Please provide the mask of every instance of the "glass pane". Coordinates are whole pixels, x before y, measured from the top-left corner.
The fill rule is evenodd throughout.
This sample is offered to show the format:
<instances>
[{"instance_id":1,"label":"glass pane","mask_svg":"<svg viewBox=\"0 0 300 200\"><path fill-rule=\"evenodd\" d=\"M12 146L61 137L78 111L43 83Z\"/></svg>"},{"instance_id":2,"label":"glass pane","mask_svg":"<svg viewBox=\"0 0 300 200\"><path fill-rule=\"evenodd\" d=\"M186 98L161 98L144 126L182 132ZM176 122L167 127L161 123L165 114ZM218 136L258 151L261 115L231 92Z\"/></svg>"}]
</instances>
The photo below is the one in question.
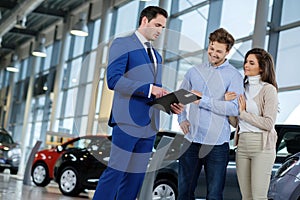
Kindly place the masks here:
<instances>
[{"instance_id":1,"label":"glass pane","mask_svg":"<svg viewBox=\"0 0 300 200\"><path fill-rule=\"evenodd\" d=\"M81 125L80 123L81 126L80 127L79 136L83 136L87 134L87 131L86 133L88 119L87 116L83 116L81 119ZM89 132L88 134L90 134Z\"/></svg>"},{"instance_id":2,"label":"glass pane","mask_svg":"<svg viewBox=\"0 0 300 200\"><path fill-rule=\"evenodd\" d=\"M191 6L207 1L205 0L179 0L178 3L178 11L181 11L191 7ZM177 3L176 1L173 2Z\"/></svg>"},{"instance_id":3,"label":"glass pane","mask_svg":"<svg viewBox=\"0 0 300 200\"><path fill-rule=\"evenodd\" d=\"M35 104L36 112L36 120L38 121L42 121L43 118L43 114L45 102L45 96L42 96L36 100L36 106Z\"/></svg>"},{"instance_id":4,"label":"glass pane","mask_svg":"<svg viewBox=\"0 0 300 200\"><path fill-rule=\"evenodd\" d=\"M21 69L22 75L21 76L21 80L26 78L27 71L28 65L28 59L26 59L22 61Z\"/></svg>"},{"instance_id":5,"label":"glass pane","mask_svg":"<svg viewBox=\"0 0 300 200\"><path fill-rule=\"evenodd\" d=\"M62 101L64 92L62 91L61 90L57 96L58 100L57 101L56 114L55 118L59 118L62 114L63 116L63 113L61 113L61 107L64 106Z\"/></svg>"},{"instance_id":6,"label":"glass pane","mask_svg":"<svg viewBox=\"0 0 300 200\"><path fill-rule=\"evenodd\" d=\"M103 85L103 80L100 80L98 84L98 91L97 95L98 93L96 104L96 113L99 113L101 100L101 97Z\"/></svg>"},{"instance_id":7,"label":"glass pane","mask_svg":"<svg viewBox=\"0 0 300 200\"><path fill-rule=\"evenodd\" d=\"M94 49L97 48L98 44L99 37L100 33L101 20L99 19L95 21L94 28L93 36L92 41L92 48L90 49Z\"/></svg>"},{"instance_id":8,"label":"glass pane","mask_svg":"<svg viewBox=\"0 0 300 200\"><path fill-rule=\"evenodd\" d=\"M189 69L194 65L191 65L190 61L189 63L187 59L182 59L181 61L180 59L178 71L177 82L177 87L179 87L180 86L182 81L183 81L185 73L189 70L187 69Z\"/></svg>"},{"instance_id":9,"label":"glass pane","mask_svg":"<svg viewBox=\"0 0 300 200\"><path fill-rule=\"evenodd\" d=\"M36 59L36 66L34 67L35 71L35 74L39 73L41 70L42 63L43 59L44 59L46 58L38 57L35 56L34 58Z\"/></svg>"},{"instance_id":10,"label":"glass pane","mask_svg":"<svg viewBox=\"0 0 300 200\"><path fill-rule=\"evenodd\" d=\"M283 3L282 15L282 19L281 24L283 25L298 21L300 20L300 14L299 10L300 6L300 1L298 0L284 0Z\"/></svg>"},{"instance_id":11,"label":"glass pane","mask_svg":"<svg viewBox=\"0 0 300 200\"><path fill-rule=\"evenodd\" d=\"M1 90L3 86L3 82L2 79L3 81L4 71L6 70L0 70L0 88Z\"/></svg>"},{"instance_id":12,"label":"glass pane","mask_svg":"<svg viewBox=\"0 0 300 200\"><path fill-rule=\"evenodd\" d=\"M159 0L153 0L149 1L146 1L145 3L145 7L152 6L158 6L159 2Z\"/></svg>"},{"instance_id":13,"label":"glass pane","mask_svg":"<svg viewBox=\"0 0 300 200\"><path fill-rule=\"evenodd\" d=\"M52 57L53 45L51 45L46 48L47 58L46 56L44 65L43 70L46 70L50 68L51 62Z\"/></svg>"},{"instance_id":14,"label":"glass pane","mask_svg":"<svg viewBox=\"0 0 300 200\"><path fill-rule=\"evenodd\" d=\"M95 52L91 52L86 58L89 58L89 65L85 67L88 67L88 73L86 82L88 82L93 81L94 77L95 67L98 66L96 62L97 60L97 56L96 58L97 52L93 51Z\"/></svg>"},{"instance_id":15,"label":"glass pane","mask_svg":"<svg viewBox=\"0 0 300 200\"><path fill-rule=\"evenodd\" d=\"M63 126L61 127L59 127L59 132L67 133L71 133L72 135L73 129L73 124L74 118L66 118L68 119L64 119L63 122Z\"/></svg>"},{"instance_id":16,"label":"glass pane","mask_svg":"<svg viewBox=\"0 0 300 200\"><path fill-rule=\"evenodd\" d=\"M71 87L75 86L79 84L80 77L80 73L82 64L82 58L80 58L82 57L78 58L72 61L71 67L70 71L71 70L69 78L69 87Z\"/></svg>"},{"instance_id":17,"label":"glass pane","mask_svg":"<svg viewBox=\"0 0 300 200\"><path fill-rule=\"evenodd\" d=\"M234 0L225 0L227 1L223 1L223 6L220 26L223 27L231 33L235 39L251 35L253 33L254 27L256 8L256 4L257 0L238 1Z\"/></svg>"},{"instance_id":18,"label":"glass pane","mask_svg":"<svg viewBox=\"0 0 300 200\"><path fill-rule=\"evenodd\" d=\"M78 88L75 88L68 90L68 92L66 104L65 117L69 117L74 116L76 103L77 95Z\"/></svg>"},{"instance_id":19,"label":"glass pane","mask_svg":"<svg viewBox=\"0 0 300 200\"><path fill-rule=\"evenodd\" d=\"M119 8L118 11L117 21L115 27L116 27L115 34L116 35L126 32L135 30L136 28L138 17L138 11L139 1L131 1L131 2Z\"/></svg>"},{"instance_id":20,"label":"glass pane","mask_svg":"<svg viewBox=\"0 0 300 200\"><path fill-rule=\"evenodd\" d=\"M205 42L207 21L208 11L208 6L206 6L191 12L183 15L177 18L181 21L180 37L179 44L179 51L186 52L191 52L205 48L204 46Z\"/></svg>"},{"instance_id":21,"label":"glass pane","mask_svg":"<svg viewBox=\"0 0 300 200\"><path fill-rule=\"evenodd\" d=\"M295 90L297 91L280 92L278 96L279 96L279 103L280 101L279 108L279 112L277 117L277 121L278 123L293 124L298 124L300 125L299 121L300 111L300 105L299 101L300 97L300 90Z\"/></svg>"},{"instance_id":22,"label":"glass pane","mask_svg":"<svg viewBox=\"0 0 300 200\"><path fill-rule=\"evenodd\" d=\"M177 70L177 62L173 62L171 63L165 64L162 69L163 71L162 80L162 84L164 88L170 91L172 91L174 90L176 86L176 82Z\"/></svg>"},{"instance_id":23,"label":"glass pane","mask_svg":"<svg viewBox=\"0 0 300 200\"><path fill-rule=\"evenodd\" d=\"M74 52L73 57L75 57L82 54L84 51L84 49L85 37L72 36L75 37Z\"/></svg>"},{"instance_id":24,"label":"glass pane","mask_svg":"<svg viewBox=\"0 0 300 200\"><path fill-rule=\"evenodd\" d=\"M28 145L31 145L33 147L35 145L36 141L40 139L40 135L42 130L41 127L42 129L42 124L41 122L38 122L34 123L34 130L33 137L31 141L32 143Z\"/></svg>"},{"instance_id":25,"label":"glass pane","mask_svg":"<svg viewBox=\"0 0 300 200\"><path fill-rule=\"evenodd\" d=\"M300 51L300 40L298 39L300 34L300 27L292 29L291 29L280 33L278 49L278 52L276 68L277 79L279 86L279 87L296 86L300 86L299 77L300 70L299 65L295 64L295 60L290 58L295 58L299 57Z\"/></svg>"},{"instance_id":26,"label":"glass pane","mask_svg":"<svg viewBox=\"0 0 300 200\"><path fill-rule=\"evenodd\" d=\"M246 52L250 50L251 49L252 41L253 40L245 42L239 43L234 45L230 52L230 54L226 57L228 58L230 63L237 68L242 69L243 69L244 55L245 57Z\"/></svg>"},{"instance_id":27,"label":"glass pane","mask_svg":"<svg viewBox=\"0 0 300 200\"><path fill-rule=\"evenodd\" d=\"M86 84L86 89L84 98L83 107L83 113L81 114L86 115L87 115L89 111L89 109L92 93L92 84L88 84L87 86Z\"/></svg>"}]
</instances>

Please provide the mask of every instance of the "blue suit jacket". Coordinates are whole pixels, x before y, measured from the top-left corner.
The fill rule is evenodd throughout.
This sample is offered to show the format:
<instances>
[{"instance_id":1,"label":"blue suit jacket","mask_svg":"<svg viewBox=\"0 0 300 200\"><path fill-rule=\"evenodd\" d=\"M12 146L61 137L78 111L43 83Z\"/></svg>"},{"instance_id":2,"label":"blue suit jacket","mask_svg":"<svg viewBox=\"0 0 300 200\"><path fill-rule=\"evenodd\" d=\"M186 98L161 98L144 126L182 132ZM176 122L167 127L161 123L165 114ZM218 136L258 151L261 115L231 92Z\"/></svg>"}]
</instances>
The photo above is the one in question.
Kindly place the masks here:
<instances>
[{"instance_id":1,"label":"blue suit jacket","mask_svg":"<svg viewBox=\"0 0 300 200\"><path fill-rule=\"evenodd\" d=\"M110 127L119 124L124 124L132 126L144 127L151 125L153 129L159 130L159 110L151 107L147 103L155 98L154 96L148 97L150 87L150 83L157 86L162 86L161 80L162 72L162 59L158 52L154 50L157 61L157 67L155 71L148 55L143 45L134 33L133 35L121 38L116 38L112 43L110 48L107 72L107 81L109 89L114 90L114 96L112 110L109 122Z\"/></svg>"}]
</instances>

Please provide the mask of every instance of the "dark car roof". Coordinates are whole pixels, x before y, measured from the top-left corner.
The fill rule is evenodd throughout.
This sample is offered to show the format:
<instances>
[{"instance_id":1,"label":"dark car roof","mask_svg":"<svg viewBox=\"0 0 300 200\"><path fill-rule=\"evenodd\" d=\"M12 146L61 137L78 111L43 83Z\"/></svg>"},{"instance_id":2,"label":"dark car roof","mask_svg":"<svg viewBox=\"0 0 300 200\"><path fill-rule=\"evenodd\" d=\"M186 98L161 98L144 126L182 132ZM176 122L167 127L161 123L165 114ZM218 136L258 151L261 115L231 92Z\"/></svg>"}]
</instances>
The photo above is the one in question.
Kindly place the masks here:
<instances>
[{"instance_id":1,"label":"dark car roof","mask_svg":"<svg viewBox=\"0 0 300 200\"><path fill-rule=\"evenodd\" d=\"M285 128L290 129L299 129L300 131L300 125L296 125L284 124L276 124L275 127L277 129Z\"/></svg>"},{"instance_id":2,"label":"dark car roof","mask_svg":"<svg viewBox=\"0 0 300 200\"><path fill-rule=\"evenodd\" d=\"M110 139L112 137L108 135L87 135L83 136L80 136L72 139L60 145L65 146L69 144L74 142L75 141L85 138L91 138L89 139L98 138L106 138Z\"/></svg>"},{"instance_id":3,"label":"dark car roof","mask_svg":"<svg viewBox=\"0 0 300 200\"><path fill-rule=\"evenodd\" d=\"M14 144L13 138L11 136L7 130L1 127L0 128L0 143L13 144Z\"/></svg>"},{"instance_id":4,"label":"dark car roof","mask_svg":"<svg viewBox=\"0 0 300 200\"><path fill-rule=\"evenodd\" d=\"M7 133L8 135L8 131L2 127L0 127L0 132Z\"/></svg>"}]
</instances>

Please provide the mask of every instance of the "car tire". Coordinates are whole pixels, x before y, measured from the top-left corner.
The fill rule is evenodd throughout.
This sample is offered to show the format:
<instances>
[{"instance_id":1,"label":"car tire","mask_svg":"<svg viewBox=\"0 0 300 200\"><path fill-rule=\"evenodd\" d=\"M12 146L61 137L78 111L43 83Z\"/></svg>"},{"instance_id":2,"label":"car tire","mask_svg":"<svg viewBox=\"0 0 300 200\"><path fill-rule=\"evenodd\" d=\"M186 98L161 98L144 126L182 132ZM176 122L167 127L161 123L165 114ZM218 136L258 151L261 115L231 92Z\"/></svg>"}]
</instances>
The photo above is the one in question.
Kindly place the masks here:
<instances>
[{"instance_id":1,"label":"car tire","mask_svg":"<svg viewBox=\"0 0 300 200\"><path fill-rule=\"evenodd\" d=\"M152 192L153 199L165 199L176 200L178 195L178 192L177 185L173 182L167 179L160 179L156 181L155 181L153 189L153 194Z\"/></svg>"},{"instance_id":2,"label":"car tire","mask_svg":"<svg viewBox=\"0 0 300 200\"><path fill-rule=\"evenodd\" d=\"M49 170L46 164L41 162L40 163L36 163L32 168L32 174L31 172L32 180L36 186L43 187L47 186L50 183Z\"/></svg>"},{"instance_id":3,"label":"car tire","mask_svg":"<svg viewBox=\"0 0 300 200\"><path fill-rule=\"evenodd\" d=\"M5 168L0 167L0 173L4 172Z\"/></svg>"},{"instance_id":4,"label":"car tire","mask_svg":"<svg viewBox=\"0 0 300 200\"><path fill-rule=\"evenodd\" d=\"M10 170L10 174L15 175L18 173L18 168L11 168Z\"/></svg>"},{"instance_id":5,"label":"car tire","mask_svg":"<svg viewBox=\"0 0 300 200\"><path fill-rule=\"evenodd\" d=\"M72 167L67 167L62 170L58 179L59 188L62 194L66 195L67 196L78 196L83 190L81 187L79 179L79 175L76 169Z\"/></svg>"},{"instance_id":6,"label":"car tire","mask_svg":"<svg viewBox=\"0 0 300 200\"><path fill-rule=\"evenodd\" d=\"M288 199L292 200L296 200L295 199L299 200L300 198L300 185L298 185L298 186L294 191L290 198Z\"/></svg>"}]
</instances>

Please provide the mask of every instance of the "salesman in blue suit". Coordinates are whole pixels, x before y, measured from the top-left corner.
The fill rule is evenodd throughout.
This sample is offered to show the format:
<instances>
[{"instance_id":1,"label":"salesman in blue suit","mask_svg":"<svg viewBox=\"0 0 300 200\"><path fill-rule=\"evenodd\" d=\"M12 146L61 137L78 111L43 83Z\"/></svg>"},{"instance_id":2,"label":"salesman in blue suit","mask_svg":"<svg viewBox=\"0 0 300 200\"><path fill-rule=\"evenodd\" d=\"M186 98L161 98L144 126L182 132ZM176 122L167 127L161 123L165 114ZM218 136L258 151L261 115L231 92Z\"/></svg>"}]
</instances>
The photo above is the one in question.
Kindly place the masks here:
<instances>
[{"instance_id":1,"label":"salesman in blue suit","mask_svg":"<svg viewBox=\"0 0 300 200\"><path fill-rule=\"evenodd\" d=\"M132 35L121 38L116 38L112 43L110 48L107 73L107 79L108 87L114 91L114 96L112 109L109 124L113 128L112 137L112 147L108 166L100 178L93 199L97 200L135 200L142 185L149 158L150 158L156 134L159 128L159 110L148 105L147 103L168 93L162 86L161 78L162 74L162 59L158 52L152 47L151 42L157 39L160 34L165 27L168 14L164 9L154 6L150 6L141 11L139 22L139 28ZM183 111L183 107L181 104L170 105L173 113L177 114Z\"/></svg>"}]
</instances>

